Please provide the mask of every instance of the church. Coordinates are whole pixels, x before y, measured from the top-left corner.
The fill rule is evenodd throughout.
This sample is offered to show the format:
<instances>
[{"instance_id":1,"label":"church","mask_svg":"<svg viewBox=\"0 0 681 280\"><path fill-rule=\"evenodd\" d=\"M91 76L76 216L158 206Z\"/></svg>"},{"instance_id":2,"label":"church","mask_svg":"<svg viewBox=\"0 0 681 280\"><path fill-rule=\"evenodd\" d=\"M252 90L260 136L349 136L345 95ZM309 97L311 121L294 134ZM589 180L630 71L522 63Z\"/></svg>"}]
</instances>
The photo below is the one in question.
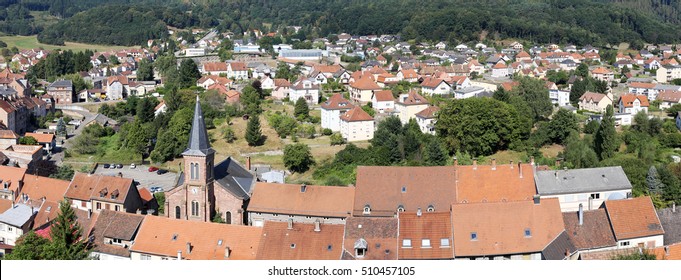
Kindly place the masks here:
<instances>
[{"instance_id":1,"label":"church","mask_svg":"<svg viewBox=\"0 0 681 280\"><path fill-rule=\"evenodd\" d=\"M211 148L198 96L197 97L191 130L187 149L182 154L183 158L182 171L177 182L177 186L166 193L165 211L167 218L201 221L210 221L219 214L226 223L240 225L245 224L245 206L251 195L256 180L255 176L230 157L215 165L215 151Z\"/></svg>"}]
</instances>

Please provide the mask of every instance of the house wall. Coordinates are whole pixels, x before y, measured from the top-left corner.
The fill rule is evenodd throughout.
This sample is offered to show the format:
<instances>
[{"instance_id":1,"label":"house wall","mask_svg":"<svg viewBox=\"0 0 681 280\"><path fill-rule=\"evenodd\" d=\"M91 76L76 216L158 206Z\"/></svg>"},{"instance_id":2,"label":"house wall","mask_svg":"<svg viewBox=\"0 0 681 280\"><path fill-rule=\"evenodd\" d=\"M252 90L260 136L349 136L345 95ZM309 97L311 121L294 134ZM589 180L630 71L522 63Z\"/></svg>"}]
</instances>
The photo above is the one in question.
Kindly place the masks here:
<instances>
[{"instance_id":1,"label":"house wall","mask_svg":"<svg viewBox=\"0 0 681 280\"><path fill-rule=\"evenodd\" d=\"M104 209L112 211L125 212L124 204L120 203L114 203L106 201L102 201L93 199L92 202L92 206L93 206L92 210L94 213L98 213L102 210Z\"/></svg>"},{"instance_id":2,"label":"house wall","mask_svg":"<svg viewBox=\"0 0 681 280\"><path fill-rule=\"evenodd\" d=\"M395 105L395 109L399 112L398 115L402 124L404 124L408 123L410 119L415 117L416 113L417 113L427 108L428 106L427 104L413 105L411 105L407 106L396 102Z\"/></svg>"},{"instance_id":3,"label":"house wall","mask_svg":"<svg viewBox=\"0 0 681 280\"><path fill-rule=\"evenodd\" d=\"M375 110L379 110L379 112L382 112L386 110L390 110L394 109L394 106L395 102L393 101L386 101L380 102L373 100L372 102L372 106Z\"/></svg>"},{"instance_id":4,"label":"house wall","mask_svg":"<svg viewBox=\"0 0 681 280\"><path fill-rule=\"evenodd\" d=\"M289 96L290 88L288 87L276 87L272 92L271 94L273 98L281 100Z\"/></svg>"},{"instance_id":5,"label":"house wall","mask_svg":"<svg viewBox=\"0 0 681 280\"><path fill-rule=\"evenodd\" d=\"M137 210L142 208L143 204L143 202L136 186L133 184L129 189L124 202L124 209L121 211L124 211L128 213L136 213Z\"/></svg>"},{"instance_id":6,"label":"house wall","mask_svg":"<svg viewBox=\"0 0 681 280\"><path fill-rule=\"evenodd\" d=\"M206 204L207 191L208 193L207 187L199 184L185 184L176 191L170 194L166 197L167 205L168 206L165 211L169 218L176 218L176 207L180 206L180 219L198 221L206 221L211 220L206 216L208 216L210 205ZM195 201L199 203L199 210L197 215L192 215L192 202Z\"/></svg>"},{"instance_id":7,"label":"house wall","mask_svg":"<svg viewBox=\"0 0 681 280\"><path fill-rule=\"evenodd\" d=\"M177 256L170 257L168 256L155 255L151 254L135 252L131 252L131 256L130 259L134 261L138 261L142 260L142 256L148 256L150 261L151 260L155 261L164 260L177 260Z\"/></svg>"},{"instance_id":8,"label":"house wall","mask_svg":"<svg viewBox=\"0 0 681 280\"><path fill-rule=\"evenodd\" d=\"M627 248L631 248L641 246L644 248L652 248L664 245L663 235L657 235L651 236L638 238L626 239L618 240L617 249ZM629 245L623 244L629 241Z\"/></svg>"},{"instance_id":9,"label":"house wall","mask_svg":"<svg viewBox=\"0 0 681 280\"><path fill-rule=\"evenodd\" d=\"M4 240L5 244L13 246L16 245L16 241L22 234L23 236L24 230L20 228L4 223L0 223L0 241Z\"/></svg>"},{"instance_id":10,"label":"house wall","mask_svg":"<svg viewBox=\"0 0 681 280\"><path fill-rule=\"evenodd\" d=\"M311 105L318 104L319 98L319 90L308 89L300 90L296 90L292 89L289 94L289 98L291 102L295 102L300 98L304 98L307 103Z\"/></svg>"},{"instance_id":11,"label":"house wall","mask_svg":"<svg viewBox=\"0 0 681 280\"><path fill-rule=\"evenodd\" d=\"M70 198L72 202L72 207L73 207L77 209L86 211L88 210L92 210L92 202L88 201L84 201L76 199Z\"/></svg>"},{"instance_id":12,"label":"house wall","mask_svg":"<svg viewBox=\"0 0 681 280\"><path fill-rule=\"evenodd\" d=\"M108 86L107 91L107 97L111 100L119 100L123 98L123 92L124 88L122 84L119 82L115 82Z\"/></svg>"},{"instance_id":13,"label":"house wall","mask_svg":"<svg viewBox=\"0 0 681 280\"><path fill-rule=\"evenodd\" d=\"M341 134L348 142L357 141L369 140L373 138L374 134L374 121L362 121L348 122L341 120Z\"/></svg>"},{"instance_id":14,"label":"house wall","mask_svg":"<svg viewBox=\"0 0 681 280\"><path fill-rule=\"evenodd\" d=\"M373 91L371 90L362 90L352 87L350 87L350 91L352 99L358 102L361 102L366 103L371 101L373 95Z\"/></svg>"},{"instance_id":15,"label":"house wall","mask_svg":"<svg viewBox=\"0 0 681 280\"><path fill-rule=\"evenodd\" d=\"M214 191L215 195L215 199L214 203L216 212L219 211L221 217L227 222L226 215L227 211L231 213L231 224L238 225L244 225L244 211L243 206L244 202L240 199L235 197L225 189L218 185L216 185Z\"/></svg>"},{"instance_id":16,"label":"house wall","mask_svg":"<svg viewBox=\"0 0 681 280\"><path fill-rule=\"evenodd\" d=\"M632 191L630 188L625 190L621 190L601 192L574 193L572 194L550 195L542 195L542 197L551 198L558 198L562 212L574 212L579 210L579 204L581 203L583 206L583 210L591 210L600 208L604 201L606 201L609 196L613 194L620 194L627 198ZM592 200L590 209L589 207L589 199L592 194L598 194L598 198Z\"/></svg>"},{"instance_id":17,"label":"house wall","mask_svg":"<svg viewBox=\"0 0 681 280\"><path fill-rule=\"evenodd\" d=\"M428 129L428 125L433 124L435 123L436 119L430 119L422 118L417 116L416 119L420 129L422 133L425 133L435 135L435 133L436 133L434 129L431 131L429 127Z\"/></svg>"},{"instance_id":18,"label":"house wall","mask_svg":"<svg viewBox=\"0 0 681 280\"><path fill-rule=\"evenodd\" d=\"M322 224L345 224L345 217L333 217L311 216L292 215L286 214L273 213L253 212L248 212L248 224L251 226L256 226L263 227L264 221L287 222L291 219L295 223L301 223L314 224L318 220L320 220Z\"/></svg>"},{"instance_id":19,"label":"house wall","mask_svg":"<svg viewBox=\"0 0 681 280\"><path fill-rule=\"evenodd\" d=\"M91 258L98 260L131 260L131 258L114 255L98 252L91 252L90 255Z\"/></svg>"},{"instance_id":20,"label":"house wall","mask_svg":"<svg viewBox=\"0 0 681 280\"><path fill-rule=\"evenodd\" d=\"M346 109L342 110L327 110L323 108L321 108L321 127L330 129L335 132L340 131L341 127L340 126L341 119L340 121L340 115L346 112L347 110Z\"/></svg>"}]
</instances>

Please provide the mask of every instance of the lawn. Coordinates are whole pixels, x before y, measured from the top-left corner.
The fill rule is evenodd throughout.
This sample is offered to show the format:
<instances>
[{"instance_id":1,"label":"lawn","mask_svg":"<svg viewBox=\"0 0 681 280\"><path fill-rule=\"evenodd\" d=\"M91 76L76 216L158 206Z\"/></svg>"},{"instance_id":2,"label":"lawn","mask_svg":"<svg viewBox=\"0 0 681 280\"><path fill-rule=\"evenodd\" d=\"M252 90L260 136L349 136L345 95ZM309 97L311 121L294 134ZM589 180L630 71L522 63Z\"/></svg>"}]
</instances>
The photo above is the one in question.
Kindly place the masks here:
<instances>
[{"instance_id":1,"label":"lawn","mask_svg":"<svg viewBox=\"0 0 681 280\"><path fill-rule=\"evenodd\" d=\"M43 48L41 49L52 50L59 49L64 50L83 51L88 49L91 50L103 51L118 50L130 48L135 48L137 47L125 46L109 46L89 44L81 43L69 42L65 42L65 46L50 45L41 43L37 41L37 36L0 36L0 40L6 43L9 48L16 46L20 50L24 49Z\"/></svg>"}]
</instances>

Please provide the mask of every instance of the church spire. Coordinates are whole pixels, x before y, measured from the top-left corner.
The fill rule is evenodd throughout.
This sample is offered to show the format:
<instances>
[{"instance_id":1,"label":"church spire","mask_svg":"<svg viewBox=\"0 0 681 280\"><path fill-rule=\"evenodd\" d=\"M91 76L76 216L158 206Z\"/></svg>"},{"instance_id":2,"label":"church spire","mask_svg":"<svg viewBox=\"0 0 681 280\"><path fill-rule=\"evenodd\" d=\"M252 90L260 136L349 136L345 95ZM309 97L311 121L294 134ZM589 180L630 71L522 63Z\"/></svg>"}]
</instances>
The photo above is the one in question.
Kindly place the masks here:
<instances>
[{"instance_id":1,"label":"church spire","mask_svg":"<svg viewBox=\"0 0 681 280\"><path fill-rule=\"evenodd\" d=\"M189 140L187 149L182 153L183 156L187 155L194 156L206 156L209 154L214 153L214 150L210 147L209 140L200 104L198 95L197 95L195 108Z\"/></svg>"}]
</instances>

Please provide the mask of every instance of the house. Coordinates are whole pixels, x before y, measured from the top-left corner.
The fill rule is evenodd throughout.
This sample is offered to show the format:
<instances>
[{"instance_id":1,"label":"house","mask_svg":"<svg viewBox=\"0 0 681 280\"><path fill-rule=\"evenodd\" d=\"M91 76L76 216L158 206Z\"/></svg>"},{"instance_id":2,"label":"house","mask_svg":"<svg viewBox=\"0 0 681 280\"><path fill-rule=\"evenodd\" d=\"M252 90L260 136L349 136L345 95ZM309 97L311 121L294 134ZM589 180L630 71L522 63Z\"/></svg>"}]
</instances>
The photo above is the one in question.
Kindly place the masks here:
<instances>
[{"instance_id":1,"label":"house","mask_svg":"<svg viewBox=\"0 0 681 280\"><path fill-rule=\"evenodd\" d=\"M609 250L617 248L617 244L610 225L606 211L602 208L591 210L585 210L581 207L578 211L562 212L563 220L566 232L570 241L575 247L578 252L573 258L578 259L581 253Z\"/></svg>"},{"instance_id":2,"label":"house","mask_svg":"<svg viewBox=\"0 0 681 280\"><path fill-rule=\"evenodd\" d=\"M435 135L435 123L437 120L436 114L439 112L440 108L436 106L428 106L427 108L415 114L416 121L422 133Z\"/></svg>"},{"instance_id":3,"label":"house","mask_svg":"<svg viewBox=\"0 0 681 280\"><path fill-rule=\"evenodd\" d=\"M42 146L45 153L51 153L56 146L56 139L55 134L47 133L34 133L28 132L23 136L26 137L32 137L37 140L38 144Z\"/></svg>"},{"instance_id":4,"label":"house","mask_svg":"<svg viewBox=\"0 0 681 280\"><path fill-rule=\"evenodd\" d=\"M440 79L433 78L427 77L429 78L425 78L421 84L421 92L432 96L435 95L443 95L450 94L452 90L452 86L444 80Z\"/></svg>"},{"instance_id":5,"label":"house","mask_svg":"<svg viewBox=\"0 0 681 280\"><path fill-rule=\"evenodd\" d=\"M535 181L538 194L547 198L558 198L562 212L570 212L577 211L580 204L587 210L593 210L599 208L606 200L614 200L627 198L632 196L632 186L623 170L620 166L614 167L606 167L560 170L547 170L535 172Z\"/></svg>"},{"instance_id":6,"label":"house","mask_svg":"<svg viewBox=\"0 0 681 280\"><path fill-rule=\"evenodd\" d=\"M343 260L397 260L398 246L398 218L352 217L348 217L346 221L344 241L343 243L344 247Z\"/></svg>"},{"instance_id":7,"label":"house","mask_svg":"<svg viewBox=\"0 0 681 280\"><path fill-rule=\"evenodd\" d=\"M492 72L491 77L496 78L501 78L508 77L514 72L502 61L497 62L492 68Z\"/></svg>"},{"instance_id":8,"label":"house","mask_svg":"<svg viewBox=\"0 0 681 280\"><path fill-rule=\"evenodd\" d=\"M674 244L681 243L681 211L677 210L676 204L674 202L671 207L660 209L657 210L657 214L661 224L665 232L664 235L664 245L669 245Z\"/></svg>"},{"instance_id":9,"label":"house","mask_svg":"<svg viewBox=\"0 0 681 280\"><path fill-rule=\"evenodd\" d=\"M463 99L467 98L478 97L482 95L485 95L486 91L484 88L476 86L471 86L464 88L458 89L454 91L454 97L457 99ZM487 93L491 95L491 92Z\"/></svg>"},{"instance_id":10,"label":"house","mask_svg":"<svg viewBox=\"0 0 681 280\"><path fill-rule=\"evenodd\" d=\"M418 75L414 69L403 69L399 71L396 75L399 80L414 83L418 81Z\"/></svg>"},{"instance_id":11,"label":"house","mask_svg":"<svg viewBox=\"0 0 681 280\"><path fill-rule=\"evenodd\" d=\"M601 113L604 113L608 105L612 105L613 101L611 93L605 94L590 92L586 91L579 99L579 109L584 110Z\"/></svg>"},{"instance_id":12,"label":"house","mask_svg":"<svg viewBox=\"0 0 681 280\"><path fill-rule=\"evenodd\" d=\"M11 145L0 152L8 159L10 163L22 168L26 168L32 172L35 172L36 164L42 160L43 151L43 147L38 145Z\"/></svg>"},{"instance_id":13,"label":"house","mask_svg":"<svg viewBox=\"0 0 681 280\"><path fill-rule=\"evenodd\" d=\"M322 186L299 184L282 184L258 182L254 188L253 194L247 208L249 225L261 227L267 222L275 222L312 223L319 222L323 224L345 224L345 219L351 215L355 187Z\"/></svg>"},{"instance_id":14,"label":"house","mask_svg":"<svg viewBox=\"0 0 681 280\"><path fill-rule=\"evenodd\" d=\"M628 91L630 94L645 95L647 96L649 100L655 100L657 94L657 91L655 94L655 98L650 98L652 97L650 93L654 91L656 84L652 83L636 82L631 82L628 86Z\"/></svg>"},{"instance_id":15,"label":"house","mask_svg":"<svg viewBox=\"0 0 681 280\"><path fill-rule=\"evenodd\" d=\"M400 94L395 104L395 110L400 119L400 121L404 124L408 123L410 119L415 117L416 113L420 112L427 108L429 104L427 100L423 97L414 91L407 92L409 93Z\"/></svg>"},{"instance_id":16,"label":"house","mask_svg":"<svg viewBox=\"0 0 681 280\"><path fill-rule=\"evenodd\" d=\"M653 252L656 256L657 261L658 260L681 260L681 243L677 243L666 246L654 248Z\"/></svg>"},{"instance_id":17,"label":"house","mask_svg":"<svg viewBox=\"0 0 681 280\"><path fill-rule=\"evenodd\" d=\"M226 103L229 104L234 104L239 103L240 99L241 93L233 89L229 89L231 90L227 90L224 94L226 99Z\"/></svg>"},{"instance_id":18,"label":"house","mask_svg":"<svg viewBox=\"0 0 681 280\"><path fill-rule=\"evenodd\" d=\"M76 172L64 196L71 200L72 207L83 210L98 213L104 209L122 212L135 213L142 205L142 201L136 186L133 183L133 179L109 176Z\"/></svg>"},{"instance_id":19,"label":"house","mask_svg":"<svg viewBox=\"0 0 681 280\"><path fill-rule=\"evenodd\" d=\"M144 218L140 226L134 243L130 248L130 259L135 260L255 260L258 252L263 232L263 228L197 221L174 219L149 215Z\"/></svg>"},{"instance_id":20,"label":"house","mask_svg":"<svg viewBox=\"0 0 681 280\"><path fill-rule=\"evenodd\" d=\"M266 76L260 80L261 84L261 88L264 90L273 90L275 87L275 83L273 79L268 76Z\"/></svg>"},{"instance_id":21,"label":"house","mask_svg":"<svg viewBox=\"0 0 681 280\"><path fill-rule=\"evenodd\" d=\"M201 70L202 74L212 75L217 76L221 75L221 74L226 76L228 73L228 68L227 63L223 62L207 62L202 65Z\"/></svg>"},{"instance_id":22,"label":"house","mask_svg":"<svg viewBox=\"0 0 681 280\"><path fill-rule=\"evenodd\" d=\"M239 80L244 80L248 79L248 68L247 68L245 63L241 62L231 62L227 64L228 68L227 69L227 77L232 79Z\"/></svg>"},{"instance_id":23,"label":"house","mask_svg":"<svg viewBox=\"0 0 681 280\"><path fill-rule=\"evenodd\" d=\"M481 260L558 260L566 258L566 250L569 254L575 251L574 246L570 246L557 199L542 199L535 197L534 201L520 201L506 202L454 204L451 208L454 256L458 259Z\"/></svg>"},{"instance_id":24,"label":"house","mask_svg":"<svg viewBox=\"0 0 681 280\"><path fill-rule=\"evenodd\" d=\"M374 96L372 98L372 108L381 113L392 111L394 110L394 104L395 99L391 90L383 90L374 92Z\"/></svg>"},{"instance_id":25,"label":"house","mask_svg":"<svg viewBox=\"0 0 681 280\"><path fill-rule=\"evenodd\" d=\"M358 102L370 102L373 95L375 91L382 90L374 81L370 75L366 74L361 76L361 77L350 83L349 87L350 97L353 101Z\"/></svg>"},{"instance_id":26,"label":"house","mask_svg":"<svg viewBox=\"0 0 681 280\"><path fill-rule=\"evenodd\" d=\"M233 81L227 78L228 77L223 77L212 75L203 75L197 82L197 86L203 87L204 89L208 89L211 85L218 84L224 86L228 88L232 86Z\"/></svg>"},{"instance_id":27,"label":"house","mask_svg":"<svg viewBox=\"0 0 681 280\"><path fill-rule=\"evenodd\" d=\"M645 196L636 198L617 200L609 200L604 202L604 207L608 216L615 238L618 243L618 248L629 248L633 247L646 248L653 248L664 245L663 229L650 197Z\"/></svg>"},{"instance_id":28,"label":"house","mask_svg":"<svg viewBox=\"0 0 681 280\"><path fill-rule=\"evenodd\" d=\"M348 84L351 76L351 73L346 70L342 68L333 74L333 78L338 82L342 84Z\"/></svg>"},{"instance_id":29,"label":"house","mask_svg":"<svg viewBox=\"0 0 681 280\"><path fill-rule=\"evenodd\" d=\"M531 61L532 59L530 55L530 54L525 51L522 51L515 56L515 60L516 62L527 61Z\"/></svg>"},{"instance_id":30,"label":"house","mask_svg":"<svg viewBox=\"0 0 681 280\"><path fill-rule=\"evenodd\" d=\"M154 109L154 116L158 116L159 114L166 113L168 108L164 100L162 100Z\"/></svg>"},{"instance_id":31,"label":"house","mask_svg":"<svg viewBox=\"0 0 681 280\"><path fill-rule=\"evenodd\" d=\"M656 81L659 83L671 83L672 80L681 78L681 66L679 65L662 65L657 69L656 74Z\"/></svg>"},{"instance_id":32,"label":"house","mask_svg":"<svg viewBox=\"0 0 681 280\"><path fill-rule=\"evenodd\" d=\"M681 103L681 91L677 91L663 90L664 91L660 91L656 99L660 101L660 106L659 104L660 109L666 109L671 107L677 104Z\"/></svg>"},{"instance_id":33,"label":"house","mask_svg":"<svg viewBox=\"0 0 681 280\"><path fill-rule=\"evenodd\" d=\"M596 79L601 81L610 82L614 80L614 73L610 70L604 67L599 67L591 71L591 76Z\"/></svg>"},{"instance_id":34,"label":"house","mask_svg":"<svg viewBox=\"0 0 681 280\"><path fill-rule=\"evenodd\" d=\"M146 217L142 215L131 214L114 211L102 210L99 215L93 227L93 242L94 246L89 256L99 260L130 260L130 247L135 243L135 239L141 224Z\"/></svg>"},{"instance_id":35,"label":"house","mask_svg":"<svg viewBox=\"0 0 681 280\"><path fill-rule=\"evenodd\" d=\"M25 204L16 204L12 203L12 207L0 214L0 239L1 243L13 246L15 245L18 238L32 229L33 222L37 209Z\"/></svg>"},{"instance_id":36,"label":"house","mask_svg":"<svg viewBox=\"0 0 681 280\"><path fill-rule=\"evenodd\" d=\"M514 42L509 45L509 46L514 49L517 50L523 50L523 45L517 42Z\"/></svg>"},{"instance_id":37,"label":"house","mask_svg":"<svg viewBox=\"0 0 681 280\"><path fill-rule=\"evenodd\" d=\"M274 79L274 88L271 94L274 99L282 100L283 99L289 97L290 90L291 84L288 80L284 79Z\"/></svg>"},{"instance_id":38,"label":"house","mask_svg":"<svg viewBox=\"0 0 681 280\"><path fill-rule=\"evenodd\" d=\"M60 104L70 104L76 102L75 97L75 93L72 81L70 80L59 80L50 84L47 88L47 94L53 97L55 101L55 103Z\"/></svg>"},{"instance_id":39,"label":"house","mask_svg":"<svg viewBox=\"0 0 681 280\"><path fill-rule=\"evenodd\" d=\"M358 105L354 107L340 116L340 131L343 138L348 142L369 140L373 139L374 133L374 119Z\"/></svg>"},{"instance_id":40,"label":"house","mask_svg":"<svg viewBox=\"0 0 681 280\"><path fill-rule=\"evenodd\" d=\"M340 116L345 114L346 112L355 107L339 93L332 95L328 100L321 104L321 127L330 129L335 132L336 131L340 131L341 127L340 126Z\"/></svg>"},{"instance_id":41,"label":"house","mask_svg":"<svg viewBox=\"0 0 681 280\"><path fill-rule=\"evenodd\" d=\"M24 183L23 181L26 173L27 173L27 169L23 168L0 165L0 183L2 184L2 188L0 188L0 198L13 201L20 197Z\"/></svg>"},{"instance_id":42,"label":"house","mask_svg":"<svg viewBox=\"0 0 681 280\"><path fill-rule=\"evenodd\" d=\"M399 223L399 232L398 239L399 245L398 254L398 258L403 260L407 259L451 259L454 257L453 248L451 216L450 212L423 212L420 208L415 212L409 212L399 213L398 217Z\"/></svg>"},{"instance_id":43,"label":"house","mask_svg":"<svg viewBox=\"0 0 681 280\"><path fill-rule=\"evenodd\" d=\"M292 85L290 89L289 98L291 102L295 102L302 97L307 103L311 105L318 104L319 98L320 84L315 84L313 79L300 79Z\"/></svg>"},{"instance_id":44,"label":"house","mask_svg":"<svg viewBox=\"0 0 681 280\"><path fill-rule=\"evenodd\" d=\"M262 228L258 227L252 227L262 229L261 241L258 247L257 260L340 260L343 252L344 225L322 224L318 222L313 224L301 223L296 223L290 222L266 222Z\"/></svg>"},{"instance_id":45,"label":"house","mask_svg":"<svg viewBox=\"0 0 681 280\"><path fill-rule=\"evenodd\" d=\"M166 217L180 220L209 221L215 216L219 216L228 224L243 224L245 219L244 208L244 203L250 199L255 180L255 176L248 171L251 167L245 168L229 157L214 165L215 152L210 146L210 142L204 121L200 103L197 96L188 145L182 154L183 160L183 169L175 187L166 192L165 213Z\"/></svg>"},{"instance_id":46,"label":"house","mask_svg":"<svg viewBox=\"0 0 681 280\"><path fill-rule=\"evenodd\" d=\"M634 115L639 112L643 111L647 114L649 105L648 98L644 95L624 94L619 97L618 103L619 113L628 113Z\"/></svg>"},{"instance_id":47,"label":"house","mask_svg":"<svg viewBox=\"0 0 681 280\"><path fill-rule=\"evenodd\" d=\"M125 98L130 92L128 77L120 75L116 76L111 76L107 78L107 87L106 91L107 97L111 100L119 100Z\"/></svg>"},{"instance_id":48,"label":"house","mask_svg":"<svg viewBox=\"0 0 681 280\"><path fill-rule=\"evenodd\" d=\"M18 135L11 130L6 129L2 129L1 131L0 129L0 149L4 149L12 145L16 145L18 141L19 137Z\"/></svg>"}]
</instances>

